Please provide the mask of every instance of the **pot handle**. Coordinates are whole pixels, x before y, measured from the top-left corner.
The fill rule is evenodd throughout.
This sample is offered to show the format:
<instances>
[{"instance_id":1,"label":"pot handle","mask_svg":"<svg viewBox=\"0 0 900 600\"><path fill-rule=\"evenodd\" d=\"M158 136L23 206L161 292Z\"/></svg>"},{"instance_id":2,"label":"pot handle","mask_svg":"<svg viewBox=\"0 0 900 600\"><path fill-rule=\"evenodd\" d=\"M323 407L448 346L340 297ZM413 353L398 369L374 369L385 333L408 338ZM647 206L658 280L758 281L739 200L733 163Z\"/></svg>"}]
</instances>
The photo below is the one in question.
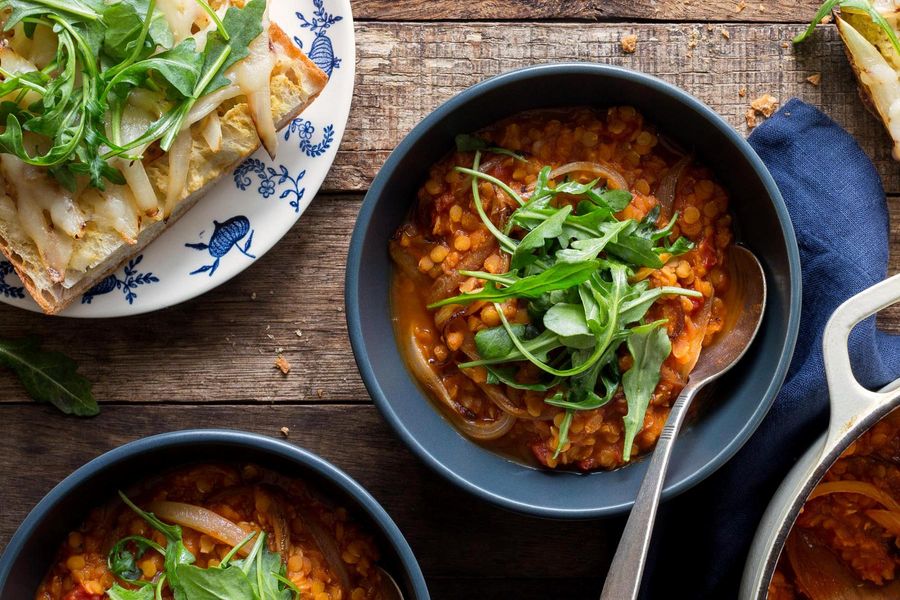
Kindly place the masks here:
<instances>
[{"instance_id":1,"label":"pot handle","mask_svg":"<svg viewBox=\"0 0 900 600\"><path fill-rule=\"evenodd\" d=\"M883 281L852 297L839 306L827 323L823 337L823 351L826 376L830 397L831 414L828 435L823 451L827 452L857 420L882 404L896 397L897 391L874 392L866 389L857 381L852 371L849 354L848 341L852 329L861 321L900 300L900 273Z\"/></svg>"}]
</instances>

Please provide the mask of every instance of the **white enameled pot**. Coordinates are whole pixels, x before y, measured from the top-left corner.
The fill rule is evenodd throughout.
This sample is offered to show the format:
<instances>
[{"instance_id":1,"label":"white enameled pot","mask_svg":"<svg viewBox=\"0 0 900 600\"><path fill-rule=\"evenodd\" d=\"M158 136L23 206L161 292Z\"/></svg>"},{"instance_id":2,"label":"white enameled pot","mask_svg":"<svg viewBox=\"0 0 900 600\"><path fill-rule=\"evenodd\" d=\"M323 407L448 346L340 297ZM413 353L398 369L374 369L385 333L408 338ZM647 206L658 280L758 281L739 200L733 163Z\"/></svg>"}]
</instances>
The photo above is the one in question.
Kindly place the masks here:
<instances>
[{"instance_id":1,"label":"white enameled pot","mask_svg":"<svg viewBox=\"0 0 900 600\"><path fill-rule=\"evenodd\" d=\"M758 527L746 564L739 596L741 600L764 600L777 563L788 535L808 496L831 466L856 439L900 404L900 378L879 391L866 390L855 378L851 368L848 347L848 339L853 328L861 321L900 300L900 275L896 275L849 299L838 308L828 322L823 338L823 352L831 409L828 430L803 456L790 471L771 501Z\"/></svg>"}]
</instances>

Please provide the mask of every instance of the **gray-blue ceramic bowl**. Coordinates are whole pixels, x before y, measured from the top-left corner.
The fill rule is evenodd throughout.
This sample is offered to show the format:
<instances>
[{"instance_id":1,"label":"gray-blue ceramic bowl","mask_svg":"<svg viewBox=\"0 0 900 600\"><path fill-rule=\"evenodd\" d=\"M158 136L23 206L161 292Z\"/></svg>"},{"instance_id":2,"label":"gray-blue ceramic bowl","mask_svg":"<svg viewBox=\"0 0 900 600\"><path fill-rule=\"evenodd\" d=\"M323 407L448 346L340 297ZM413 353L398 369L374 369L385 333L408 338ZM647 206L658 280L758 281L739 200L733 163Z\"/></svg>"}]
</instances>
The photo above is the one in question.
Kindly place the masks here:
<instances>
[{"instance_id":1,"label":"gray-blue ceramic bowl","mask_svg":"<svg viewBox=\"0 0 900 600\"><path fill-rule=\"evenodd\" d=\"M408 373L397 347L391 321L389 292L392 268L387 249L390 236L405 218L431 166L453 148L455 134L473 132L524 110L551 107L633 105L670 138L697 153L698 160L711 168L730 194L736 239L754 251L764 264L770 292L764 324L751 351L721 384L701 416L679 436L663 497L670 498L703 480L732 457L760 424L782 383L791 358L799 326L801 288L799 254L790 219L780 193L763 163L743 138L710 108L675 86L645 74L611 66L592 64L558 64L529 67L489 79L460 93L425 118L392 153L374 181L362 205L350 247L345 290L348 326L354 353L364 381L378 408L403 441L426 463L450 481L488 501L516 511L551 518L590 518L619 514L630 509L648 464L644 460L612 472L599 472L586 475L529 468L491 452L462 436L435 408Z\"/></svg>"},{"instance_id":2,"label":"gray-blue ceramic bowl","mask_svg":"<svg viewBox=\"0 0 900 600\"><path fill-rule=\"evenodd\" d=\"M408 599L429 600L429 595L423 575L409 545L392 519L368 492L341 470L316 455L285 442L250 433L227 430L186 430L139 439L103 454L72 473L48 493L29 514L14 535L0 559L0 600L22 600L33 598L37 587L54 560L57 550L70 531L78 527L91 509L108 501L121 489L137 483L153 474L182 465L206 461L229 461L252 462L307 482L331 501L346 508L360 524L373 535L381 553L379 564L397 580Z\"/></svg>"}]
</instances>

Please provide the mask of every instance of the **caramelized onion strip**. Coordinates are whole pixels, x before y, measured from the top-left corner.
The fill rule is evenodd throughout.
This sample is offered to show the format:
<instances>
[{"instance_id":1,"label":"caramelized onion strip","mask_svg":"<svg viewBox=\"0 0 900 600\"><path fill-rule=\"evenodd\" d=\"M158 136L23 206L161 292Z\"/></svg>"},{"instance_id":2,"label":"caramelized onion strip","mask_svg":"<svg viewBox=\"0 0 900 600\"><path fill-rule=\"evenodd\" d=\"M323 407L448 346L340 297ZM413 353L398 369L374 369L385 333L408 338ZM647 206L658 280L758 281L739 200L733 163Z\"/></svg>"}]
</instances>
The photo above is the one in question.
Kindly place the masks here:
<instances>
[{"instance_id":1,"label":"caramelized onion strip","mask_svg":"<svg viewBox=\"0 0 900 600\"><path fill-rule=\"evenodd\" d=\"M207 535L222 543L227 544L233 547L237 546L247 537L247 533L236 524L211 510L191 504L167 501L155 501L148 506L148 510L162 520L186 527ZM237 553L245 556L249 554L252 544L244 544Z\"/></svg>"}]
</instances>

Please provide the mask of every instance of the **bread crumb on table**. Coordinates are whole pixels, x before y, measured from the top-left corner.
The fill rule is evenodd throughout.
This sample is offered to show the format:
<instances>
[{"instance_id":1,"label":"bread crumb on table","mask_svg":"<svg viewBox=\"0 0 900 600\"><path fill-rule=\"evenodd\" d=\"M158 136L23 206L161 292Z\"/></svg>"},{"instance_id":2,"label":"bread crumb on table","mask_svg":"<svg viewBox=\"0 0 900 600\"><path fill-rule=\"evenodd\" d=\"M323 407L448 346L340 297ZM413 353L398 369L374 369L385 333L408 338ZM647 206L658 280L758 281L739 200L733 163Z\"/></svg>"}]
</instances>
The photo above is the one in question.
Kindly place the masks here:
<instances>
[{"instance_id":1,"label":"bread crumb on table","mask_svg":"<svg viewBox=\"0 0 900 600\"><path fill-rule=\"evenodd\" d=\"M755 111L751 108L748 108L745 114L745 118L747 127L751 129L757 126L757 120Z\"/></svg>"},{"instance_id":2,"label":"bread crumb on table","mask_svg":"<svg viewBox=\"0 0 900 600\"><path fill-rule=\"evenodd\" d=\"M730 32L724 27L720 29L720 32L723 38L727 40L730 39Z\"/></svg>"},{"instance_id":3,"label":"bread crumb on table","mask_svg":"<svg viewBox=\"0 0 900 600\"><path fill-rule=\"evenodd\" d=\"M746 0L739 0L736 7L736 12L740 13L741 12L746 8L747 4L746 5Z\"/></svg>"},{"instance_id":4,"label":"bread crumb on table","mask_svg":"<svg viewBox=\"0 0 900 600\"><path fill-rule=\"evenodd\" d=\"M750 106L745 113L746 126L751 129L757 126L758 122L757 115L761 115L767 118L771 116L776 111L779 104L779 100L770 94L766 93L752 101Z\"/></svg>"},{"instance_id":5,"label":"bread crumb on table","mask_svg":"<svg viewBox=\"0 0 900 600\"><path fill-rule=\"evenodd\" d=\"M700 35L697 29L692 29L689 35L688 46L689 50L692 50L697 47L699 41Z\"/></svg>"},{"instance_id":6,"label":"bread crumb on table","mask_svg":"<svg viewBox=\"0 0 900 600\"><path fill-rule=\"evenodd\" d=\"M822 76L821 73L815 73L806 78L807 82L814 86L820 86Z\"/></svg>"},{"instance_id":7,"label":"bread crumb on table","mask_svg":"<svg viewBox=\"0 0 900 600\"><path fill-rule=\"evenodd\" d=\"M775 97L767 93L766 93L751 102L751 108L757 112L768 118L776 111L780 101Z\"/></svg>"},{"instance_id":8,"label":"bread crumb on table","mask_svg":"<svg viewBox=\"0 0 900 600\"><path fill-rule=\"evenodd\" d=\"M738 92L739 97L743 98L744 97L745 97L747 92L746 87L741 87Z\"/></svg>"},{"instance_id":9,"label":"bread crumb on table","mask_svg":"<svg viewBox=\"0 0 900 600\"><path fill-rule=\"evenodd\" d=\"M620 41L621 47L623 52L629 54L636 52L637 40L638 39L636 34L629 34L622 37Z\"/></svg>"},{"instance_id":10,"label":"bread crumb on table","mask_svg":"<svg viewBox=\"0 0 900 600\"><path fill-rule=\"evenodd\" d=\"M281 434L284 438L288 438L290 434L290 430L288 427L284 426L279 429Z\"/></svg>"},{"instance_id":11,"label":"bread crumb on table","mask_svg":"<svg viewBox=\"0 0 900 600\"><path fill-rule=\"evenodd\" d=\"M285 375L289 374L291 370L291 365L284 356L279 354L276 358L273 365Z\"/></svg>"}]
</instances>

